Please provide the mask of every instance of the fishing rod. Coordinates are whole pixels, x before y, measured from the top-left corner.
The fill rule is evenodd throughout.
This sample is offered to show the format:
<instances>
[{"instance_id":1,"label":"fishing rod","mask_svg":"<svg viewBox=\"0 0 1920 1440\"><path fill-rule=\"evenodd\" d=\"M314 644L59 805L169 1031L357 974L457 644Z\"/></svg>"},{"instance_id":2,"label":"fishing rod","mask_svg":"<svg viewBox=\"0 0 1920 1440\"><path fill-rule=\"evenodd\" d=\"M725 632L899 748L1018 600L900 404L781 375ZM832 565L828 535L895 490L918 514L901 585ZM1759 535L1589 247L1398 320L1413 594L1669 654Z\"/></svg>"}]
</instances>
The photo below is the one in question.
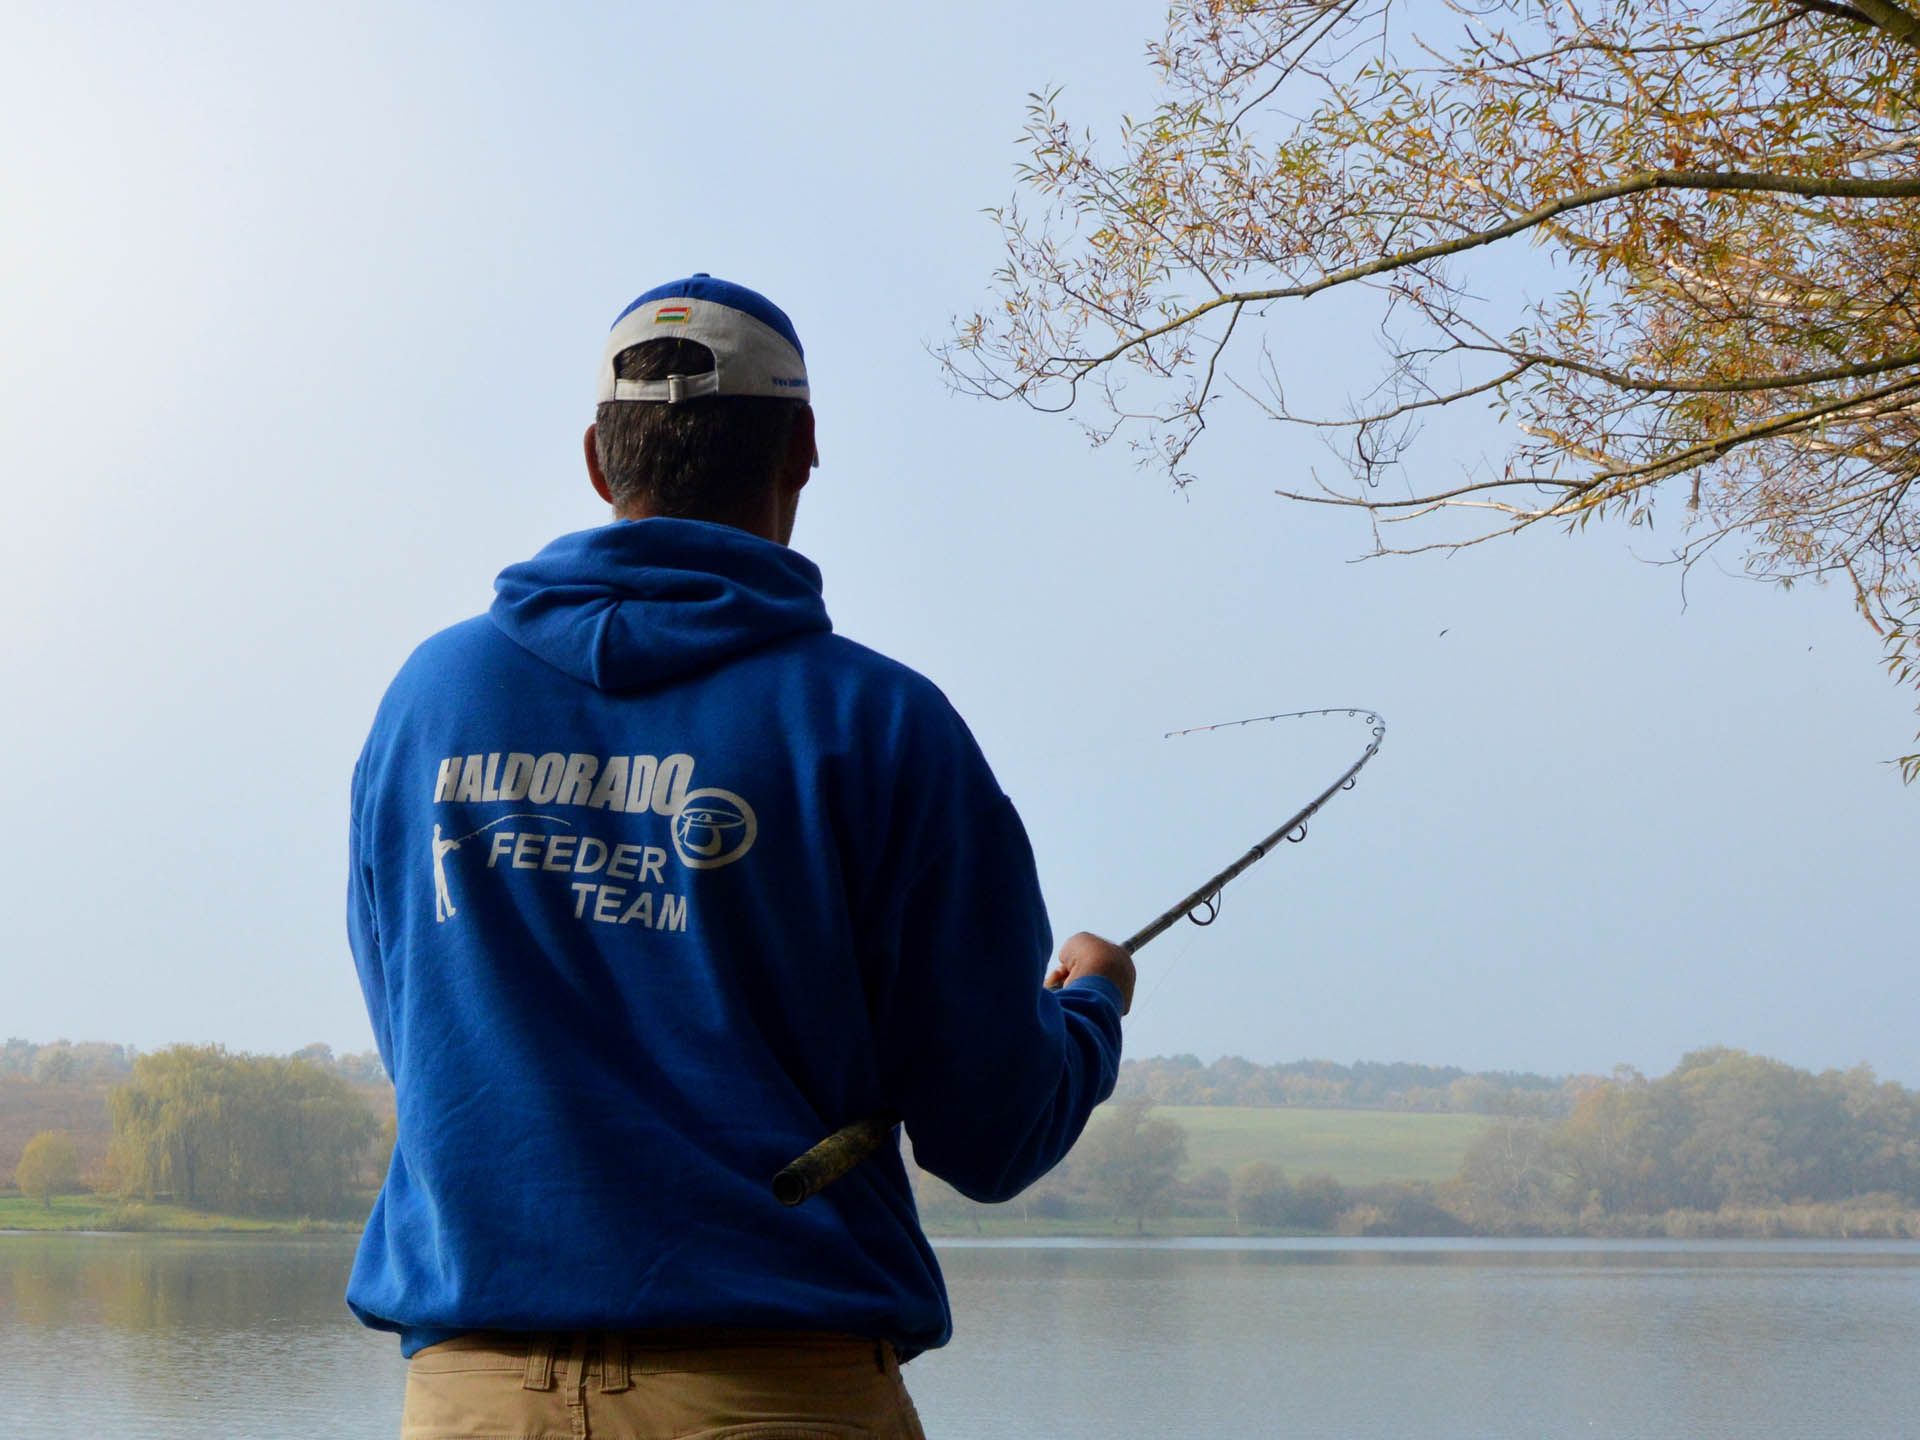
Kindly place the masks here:
<instances>
[{"instance_id":1,"label":"fishing rod","mask_svg":"<svg viewBox=\"0 0 1920 1440\"><path fill-rule=\"evenodd\" d=\"M1298 843L1306 838L1308 821L1337 793L1353 788L1359 772L1379 750L1387 725L1378 713L1357 708L1333 707L1273 714L1167 732L1165 739L1294 718L1341 714L1366 721L1372 735L1365 749L1330 785L1226 867L1216 873L1123 942L1121 947L1132 956L1184 917L1199 926L1210 925L1218 918L1222 889L1284 842ZM780 1170L771 1181L774 1196L786 1207L799 1205L858 1166L887 1143L900 1119L890 1113L861 1118L826 1137Z\"/></svg>"}]
</instances>

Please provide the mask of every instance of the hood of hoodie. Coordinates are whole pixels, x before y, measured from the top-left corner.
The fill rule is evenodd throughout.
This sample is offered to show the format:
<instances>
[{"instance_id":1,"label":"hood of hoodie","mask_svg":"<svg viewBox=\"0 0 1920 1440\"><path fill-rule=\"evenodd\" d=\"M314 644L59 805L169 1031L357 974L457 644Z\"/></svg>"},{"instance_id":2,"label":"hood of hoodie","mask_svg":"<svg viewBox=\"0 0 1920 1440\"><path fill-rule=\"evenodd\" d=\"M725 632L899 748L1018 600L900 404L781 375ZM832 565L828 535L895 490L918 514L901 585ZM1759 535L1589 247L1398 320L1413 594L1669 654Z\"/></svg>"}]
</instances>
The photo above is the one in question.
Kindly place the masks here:
<instances>
[{"instance_id":1,"label":"hood of hoodie","mask_svg":"<svg viewBox=\"0 0 1920 1440\"><path fill-rule=\"evenodd\" d=\"M666 685L795 635L830 630L819 569L797 551L730 526L683 519L654 518L617 522L559 537L530 559L501 571L489 616L509 638L559 670L602 691L631 691Z\"/></svg>"}]
</instances>

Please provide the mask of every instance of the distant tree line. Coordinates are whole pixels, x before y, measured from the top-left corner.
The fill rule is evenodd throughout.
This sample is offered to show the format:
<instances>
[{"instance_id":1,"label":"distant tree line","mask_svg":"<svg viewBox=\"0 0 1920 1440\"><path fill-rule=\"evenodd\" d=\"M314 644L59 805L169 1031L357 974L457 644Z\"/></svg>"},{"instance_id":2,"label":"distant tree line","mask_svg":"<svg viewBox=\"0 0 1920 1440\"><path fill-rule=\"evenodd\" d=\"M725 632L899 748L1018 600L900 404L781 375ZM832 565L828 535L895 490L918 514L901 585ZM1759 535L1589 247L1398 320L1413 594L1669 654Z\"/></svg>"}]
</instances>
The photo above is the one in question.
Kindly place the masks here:
<instances>
[{"instance_id":1,"label":"distant tree line","mask_svg":"<svg viewBox=\"0 0 1920 1440\"><path fill-rule=\"evenodd\" d=\"M1115 1097L1175 1106L1231 1106L1386 1109L1422 1112L1555 1115L1566 1113L1586 1081L1521 1072L1470 1072L1461 1068L1398 1062L1359 1062L1342 1064L1322 1059L1261 1065L1233 1055L1205 1064L1191 1054L1123 1062Z\"/></svg>"},{"instance_id":2,"label":"distant tree line","mask_svg":"<svg viewBox=\"0 0 1920 1440\"><path fill-rule=\"evenodd\" d=\"M385 1089L390 1084L377 1050L336 1054L328 1044L316 1042L294 1052L290 1058L307 1062L332 1073L354 1086Z\"/></svg>"},{"instance_id":3,"label":"distant tree line","mask_svg":"<svg viewBox=\"0 0 1920 1440\"><path fill-rule=\"evenodd\" d=\"M38 1044L13 1036L0 1045L0 1076L11 1076L49 1084L81 1083L122 1079L130 1074L135 1051L129 1046L99 1042L73 1042L63 1039L47 1044Z\"/></svg>"},{"instance_id":4,"label":"distant tree line","mask_svg":"<svg viewBox=\"0 0 1920 1440\"><path fill-rule=\"evenodd\" d=\"M1237 1232L1336 1233L1355 1235L1483 1234L1920 1236L1920 1093L1878 1078L1866 1067L1817 1074L1735 1049L1692 1052L1668 1075L1651 1081L1631 1069L1571 1086L1565 1115L1498 1115L1473 1142L1455 1179L1437 1184L1409 1182L1346 1186L1328 1174L1292 1176L1268 1160L1186 1174L1187 1135L1175 1118L1151 1113L1154 1101L1138 1094L1104 1106L1064 1166L1000 1211L1031 1220L1131 1222L1136 1231L1169 1216L1191 1229L1225 1221ZM981 1222L989 1212L922 1174L917 1180L923 1209L935 1222Z\"/></svg>"},{"instance_id":5,"label":"distant tree line","mask_svg":"<svg viewBox=\"0 0 1920 1440\"><path fill-rule=\"evenodd\" d=\"M1651 1080L1629 1069L1586 1089L1566 1116L1557 1120L1499 1120L1472 1145L1451 1198L1466 1218L1485 1228L1605 1231L1642 1217L1762 1214L1814 1207L1876 1208L1888 1213L1920 1206L1920 1093L1880 1080L1869 1067L1814 1073L1738 1050L1715 1047L1690 1053L1666 1076Z\"/></svg>"},{"instance_id":6,"label":"distant tree line","mask_svg":"<svg viewBox=\"0 0 1920 1440\"><path fill-rule=\"evenodd\" d=\"M74 1042L63 1038L43 1045L16 1036L0 1044L0 1077L13 1077L51 1084L79 1084L122 1081L131 1075L140 1051L134 1046L102 1042ZM388 1080L376 1051L336 1054L328 1044L315 1042L294 1052L290 1058L300 1059L331 1072L355 1086L370 1087L385 1086Z\"/></svg>"},{"instance_id":7,"label":"distant tree line","mask_svg":"<svg viewBox=\"0 0 1920 1440\"><path fill-rule=\"evenodd\" d=\"M1191 1056L1128 1063L1120 1087L1063 1166L999 1212L973 1205L931 1177L915 1174L922 1208L935 1222L978 1222L991 1212L1035 1222L1122 1224L1136 1230L1169 1219L1190 1230L1372 1234L1745 1234L1920 1235L1920 1095L1865 1068L1815 1073L1733 1049L1694 1051L1658 1080L1625 1068L1606 1078L1475 1074L1449 1067L1311 1062L1261 1067L1233 1058L1205 1066ZM384 1173L393 1142L391 1091L373 1053L338 1056L321 1044L281 1057L233 1054L218 1046L179 1046L144 1054L116 1045L12 1042L1 1051L0 1118L8 1128L0 1172L42 1202L80 1187L235 1212L342 1215L357 1208ZM1154 1104L1307 1105L1306 1094L1326 1105L1489 1114L1455 1178L1439 1183L1344 1185L1332 1175L1291 1173L1266 1158L1193 1172L1185 1128Z\"/></svg>"}]
</instances>

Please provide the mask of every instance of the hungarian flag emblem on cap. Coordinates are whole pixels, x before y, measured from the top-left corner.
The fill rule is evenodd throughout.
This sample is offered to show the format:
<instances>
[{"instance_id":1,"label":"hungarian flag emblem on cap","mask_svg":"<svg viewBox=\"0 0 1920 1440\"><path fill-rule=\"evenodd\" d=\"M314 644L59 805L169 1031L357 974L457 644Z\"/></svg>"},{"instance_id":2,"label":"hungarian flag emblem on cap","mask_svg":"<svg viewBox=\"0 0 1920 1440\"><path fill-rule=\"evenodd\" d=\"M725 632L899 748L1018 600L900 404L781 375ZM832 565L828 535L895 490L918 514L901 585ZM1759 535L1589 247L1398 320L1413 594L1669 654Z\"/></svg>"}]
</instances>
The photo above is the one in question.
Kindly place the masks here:
<instances>
[{"instance_id":1,"label":"hungarian flag emblem on cap","mask_svg":"<svg viewBox=\"0 0 1920 1440\"><path fill-rule=\"evenodd\" d=\"M662 306L656 313L654 319L654 324L677 323L686 323L690 316L690 307L685 304Z\"/></svg>"}]
</instances>

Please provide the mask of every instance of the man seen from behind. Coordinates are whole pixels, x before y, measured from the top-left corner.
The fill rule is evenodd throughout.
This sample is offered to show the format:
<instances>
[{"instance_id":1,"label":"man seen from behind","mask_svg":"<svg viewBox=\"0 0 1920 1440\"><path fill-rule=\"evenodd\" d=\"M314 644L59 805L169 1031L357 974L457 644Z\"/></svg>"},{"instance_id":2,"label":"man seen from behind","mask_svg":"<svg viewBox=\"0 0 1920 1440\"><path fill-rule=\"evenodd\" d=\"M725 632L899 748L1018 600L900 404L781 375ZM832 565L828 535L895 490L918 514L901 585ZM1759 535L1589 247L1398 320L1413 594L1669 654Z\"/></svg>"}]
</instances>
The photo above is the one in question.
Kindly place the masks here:
<instances>
[{"instance_id":1,"label":"man seen from behind","mask_svg":"<svg viewBox=\"0 0 1920 1440\"><path fill-rule=\"evenodd\" d=\"M800 1207L781 1207L767 1184L778 1167L835 1128L875 1112L901 1115L918 1164L975 1199L1009 1199L1059 1162L1114 1084L1134 966L1121 948L1075 935L1042 983L1051 937L1024 828L960 717L927 679L832 632L816 567L788 544L817 449L802 348L787 315L752 290L699 274L646 292L620 315L606 345L584 458L612 523L562 537L499 575L491 609L422 643L388 688L353 776L348 929L377 1045L396 1089L398 1142L355 1260L346 1299L364 1324L396 1332L409 1363L403 1434L413 1440L493 1435L631 1437L798 1433L921 1434L898 1367L951 1334L946 1292L895 1146Z\"/></svg>"}]
</instances>

